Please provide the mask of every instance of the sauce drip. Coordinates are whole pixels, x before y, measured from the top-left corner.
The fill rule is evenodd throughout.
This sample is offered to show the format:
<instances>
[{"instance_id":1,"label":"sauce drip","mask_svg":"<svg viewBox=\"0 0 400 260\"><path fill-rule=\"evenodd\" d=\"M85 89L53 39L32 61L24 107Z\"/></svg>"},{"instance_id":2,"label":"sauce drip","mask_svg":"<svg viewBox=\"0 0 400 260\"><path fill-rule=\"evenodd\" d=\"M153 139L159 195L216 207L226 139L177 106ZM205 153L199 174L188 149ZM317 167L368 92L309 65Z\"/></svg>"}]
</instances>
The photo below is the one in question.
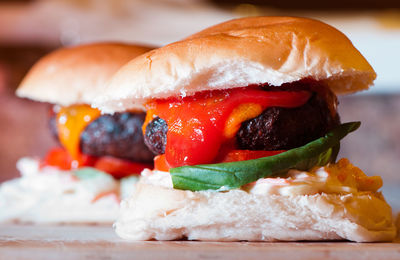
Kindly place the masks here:
<instances>
[{"instance_id":1,"label":"sauce drip","mask_svg":"<svg viewBox=\"0 0 400 260\"><path fill-rule=\"evenodd\" d=\"M61 107L57 115L57 124L58 134L60 142L65 148L71 156L73 160L78 161L81 155L80 148L80 136L81 132L85 129L88 124L100 116L100 110L92 108L88 105L72 105L74 106ZM77 168L80 165L76 165Z\"/></svg>"},{"instance_id":2,"label":"sauce drip","mask_svg":"<svg viewBox=\"0 0 400 260\"><path fill-rule=\"evenodd\" d=\"M171 167L177 167L187 165L194 165L210 163L214 162L223 144L233 137L238 128L237 125L251 117L255 117L268 107L282 107L291 108L300 106L306 103L312 94L307 91L266 91L256 87L248 87L225 90L221 90L198 92L194 96L150 101L147 105L149 115L157 115L165 120L168 125L167 142L165 152L166 160ZM235 120L231 118L232 112L238 115L233 117L240 117L240 120ZM244 112L238 112L238 107L242 107ZM234 128L232 132L228 130Z\"/></svg>"}]
</instances>

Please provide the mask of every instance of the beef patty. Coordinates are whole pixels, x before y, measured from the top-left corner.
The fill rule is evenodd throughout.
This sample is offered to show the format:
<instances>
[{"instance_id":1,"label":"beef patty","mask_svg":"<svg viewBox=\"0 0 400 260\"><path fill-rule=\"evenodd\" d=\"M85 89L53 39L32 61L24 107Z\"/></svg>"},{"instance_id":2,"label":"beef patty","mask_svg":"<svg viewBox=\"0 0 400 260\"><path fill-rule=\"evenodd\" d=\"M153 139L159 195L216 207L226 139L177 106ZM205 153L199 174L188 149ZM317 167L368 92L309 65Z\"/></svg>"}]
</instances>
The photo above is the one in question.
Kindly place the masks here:
<instances>
[{"instance_id":1,"label":"beef patty","mask_svg":"<svg viewBox=\"0 0 400 260\"><path fill-rule=\"evenodd\" d=\"M161 154L165 153L165 148L167 140L167 135L168 127L166 121L160 118L161 117L157 117L150 121L149 123L146 127L144 135L144 141L145 143L153 153L157 154Z\"/></svg>"},{"instance_id":2,"label":"beef patty","mask_svg":"<svg viewBox=\"0 0 400 260\"><path fill-rule=\"evenodd\" d=\"M145 162L152 163L154 155L147 147L144 143L142 131L141 127L145 118L145 113L139 113L125 112L123 113L116 113L113 115L102 115L88 125L80 135L80 148L82 153L94 156L111 156L123 159L140 162ZM58 138L56 122L56 116L51 114L49 121L50 129L54 136Z\"/></svg>"},{"instance_id":3,"label":"beef patty","mask_svg":"<svg viewBox=\"0 0 400 260\"><path fill-rule=\"evenodd\" d=\"M258 117L243 122L239 130L236 135L237 144L239 149L250 150L287 150L304 145L311 141L323 136L330 130L340 123L339 116L332 117L331 113L325 101L314 93L307 103L300 107L294 108L270 107L265 110Z\"/></svg>"},{"instance_id":4,"label":"beef patty","mask_svg":"<svg viewBox=\"0 0 400 260\"><path fill-rule=\"evenodd\" d=\"M338 114L332 116L327 104L321 97L314 93L307 103L300 107L294 108L270 107L266 109L258 116L242 123L240 128L236 135L236 142L239 149L248 150L287 150L301 146L324 135L330 130L340 123ZM161 154L165 153L166 139L168 128L166 121L156 116L146 127L144 139L147 146L156 154Z\"/></svg>"}]
</instances>

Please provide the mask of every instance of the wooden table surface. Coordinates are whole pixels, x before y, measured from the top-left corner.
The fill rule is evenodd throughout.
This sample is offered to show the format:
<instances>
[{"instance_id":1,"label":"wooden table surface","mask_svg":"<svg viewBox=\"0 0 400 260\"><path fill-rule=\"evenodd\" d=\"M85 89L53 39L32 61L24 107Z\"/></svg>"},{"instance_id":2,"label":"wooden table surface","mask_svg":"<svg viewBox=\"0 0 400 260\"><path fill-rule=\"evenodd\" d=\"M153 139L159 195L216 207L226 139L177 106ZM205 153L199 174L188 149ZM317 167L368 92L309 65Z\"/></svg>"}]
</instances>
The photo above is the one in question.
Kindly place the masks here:
<instances>
[{"instance_id":1,"label":"wooden table surface","mask_svg":"<svg viewBox=\"0 0 400 260\"><path fill-rule=\"evenodd\" d=\"M208 242L186 241L169 241L165 242L157 241L134 242L121 240L115 235L111 227L107 226L40 226L18 225L0 225L0 259L39 259L43 260L52 259L98 259L102 260L113 259L231 259L288 259L292 260L301 259L322 259L326 260L333 259L388 259L400 259L400 243L361 243L339 242L278 242L273 243L253 242Z\"/></svg>"}]
</instances>

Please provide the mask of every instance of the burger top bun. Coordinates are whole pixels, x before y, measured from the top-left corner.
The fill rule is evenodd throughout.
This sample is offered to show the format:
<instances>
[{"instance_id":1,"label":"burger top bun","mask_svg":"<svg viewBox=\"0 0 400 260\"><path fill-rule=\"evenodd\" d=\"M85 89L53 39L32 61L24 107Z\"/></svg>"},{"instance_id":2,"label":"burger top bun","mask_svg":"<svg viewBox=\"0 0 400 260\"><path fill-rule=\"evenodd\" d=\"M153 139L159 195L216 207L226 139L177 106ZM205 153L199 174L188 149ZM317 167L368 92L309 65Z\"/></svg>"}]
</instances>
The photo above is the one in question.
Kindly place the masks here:
<instances>
[{"instance_id":1,"label":"burger top bun","mask_svg":"<svg viewBox=\"0 0 400 260\"><path fill-rule=\"evenodd\" d=\"M115 43L97 43L68 48L63 48L55 51L45 56L34 65L23 80L16 92L17 96L44 102L47 102L66 106L74 104L88 104L92 103L95 96L98 95L99 91L117 70L123 65L135 57L150 50L148 47Z\"/></svg>"},{"instance_id":2,"label":"burger top bun","mask_svg":"<svg viewBox=\"0 0 400 260\"><path fill-rule=\"evenodd\" d=\"M376 76L374 70L344 34L329 25L312 19L288 17L252 17L233 20L208 28L181 41L176 42L142 55L131 61L121 68L112 79L106 91L95 100L95 106L100 108L104 112L116 112L141 106L150 98L163 98L180 95L185 96L198 91L242 87L250 85L267 83L276 86L306 78L312 78L324 82L337 94L351 93L369 88Z\"/></svg>"}]
</instances>

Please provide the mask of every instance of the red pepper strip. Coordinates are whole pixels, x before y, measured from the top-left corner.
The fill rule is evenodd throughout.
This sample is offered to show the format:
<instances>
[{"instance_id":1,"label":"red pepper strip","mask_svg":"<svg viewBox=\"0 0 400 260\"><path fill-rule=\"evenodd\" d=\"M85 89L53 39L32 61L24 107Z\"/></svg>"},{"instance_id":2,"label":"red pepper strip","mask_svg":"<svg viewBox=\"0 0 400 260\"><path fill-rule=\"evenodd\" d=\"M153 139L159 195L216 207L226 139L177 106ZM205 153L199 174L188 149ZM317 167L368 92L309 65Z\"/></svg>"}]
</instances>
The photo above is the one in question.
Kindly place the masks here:
<instances>
[{"instance_id":1,"label":"red pepper strip","mask_svg":"<svg viewBox=\"0 0 400 260\"><path fill-rule=\"evenodd\" d=\"M109 156L105 156L98 159L94 165L94 167L113 176L114 178L118 179L132 175L136 174L140 174L143 169L147 168L151 169L154 167L150 164L143 163L133 162Z\"/></svg>"},{"instance_id":2,"label":"red pepper strip","mask_svg":"<svg viewBox=\"0 0 400 260\"><path fill-rule=\"evenodd\" d=\"M163 155L159 155L154 158L154 168L155 170L164 171L168 172L171 167L169 165L166 159L166 158L165 154L161 154Z\"/></svg>"},{"instance_id":3,"label":"red pepper strip","mask_svg":"<svg viewBox=\"0 0 400 260\"><path fill-rule=\"evenodd\" d=\"M276 155L286 151L285 150L271 151L262 151L242 150L232 150L224 156L220 162L229 162L242 161L256 159Z\"/></svg>"},{"instance_id":4,"label":"red pepper strip","mask_svg":"<svg viewBox=\"0 0 400 260\"><path fill-rule=\"evenodd\" d=\"M232 162L249 160L261 158L276 155L286 151L285 150L271 151L262 151L242 150L232 150L227 153L221 156L219 154L219 158L216 163ZM159 155L154 158L154 169L157 170L162 171L166 171L168 172L171 168L166 159L165 153L161 155Z\"/></svg>"},{"instance_id":5,"label":"red pepper strip","mask_svg":"<svg viewBox=\"0 0 400 260\"><path fill-rule=\"evenodd\" d=\"M93 166L95 161L97 160L96 157L91 156L83 154L79 154L81 155L75 160L74 161L68 151L64 148L58 147L50 150L42 161L41 163L41 167L48 166L58 167L59 169L64 170L68 170L77 168L85 166Z\"/></svg>"},{"instance_id":6,"label":"red pepper strip","mask_svg":"<svg viewBox=\"0 0 400 260\"><path fill-rule=\"evenodd\" d=\"M67 151L63 148L54 148L49 151L45 157L41 162L41 167L50 166L57 167L62 170L67 170L71 169L72 158Z\"/></svg>"},{"instance_id":7,"label":"red pepper strip","mask_svg":"<svg viewBox=\"0 0 400 260\"><path fill-rule=\"evenodd\" d=\"M108 156L97 158L92 156L81 154L77 160L72 160L72 158L65 148L52 148L48 153L44 159L41 163L41 167L50 166L57 167L62 170L69 170L85 166L94 167L113 176L113 177L119 179L131 175L136 174L140 174L141 171L146 168L153 168L151 164L138 163L125 160Z\"/></svg>"}]
</instances>

